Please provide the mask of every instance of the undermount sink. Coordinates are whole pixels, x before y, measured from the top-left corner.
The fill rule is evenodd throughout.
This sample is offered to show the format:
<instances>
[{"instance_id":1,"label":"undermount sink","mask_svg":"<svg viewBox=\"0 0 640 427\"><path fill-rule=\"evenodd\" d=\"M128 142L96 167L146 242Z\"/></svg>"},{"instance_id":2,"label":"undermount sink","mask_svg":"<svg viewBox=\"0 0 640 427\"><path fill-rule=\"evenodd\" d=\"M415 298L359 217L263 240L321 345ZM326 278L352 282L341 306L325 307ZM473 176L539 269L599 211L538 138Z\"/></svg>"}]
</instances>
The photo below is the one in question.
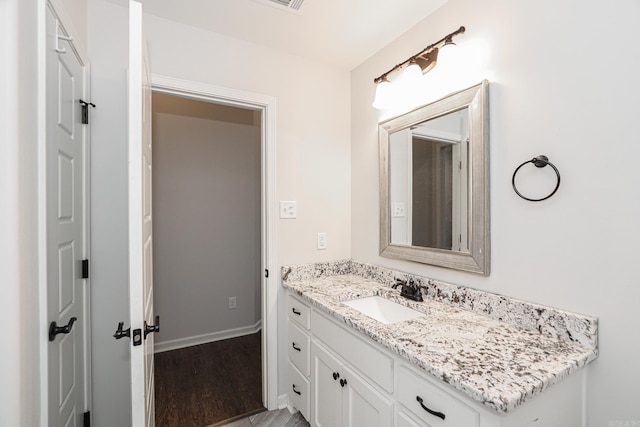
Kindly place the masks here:
<instances>
[{"instance_id":1,"label":"undermount sink","mask_svg":"<svg viewBox=\"0 0 640 427\"><path fill-rule=\"evenodd\" d=\"M389 324L414 319L425 315L425 314L387 299L377 296L370 296L342 302L343 304L352 308L384 324Z\"/></svg>"}]
</instances>

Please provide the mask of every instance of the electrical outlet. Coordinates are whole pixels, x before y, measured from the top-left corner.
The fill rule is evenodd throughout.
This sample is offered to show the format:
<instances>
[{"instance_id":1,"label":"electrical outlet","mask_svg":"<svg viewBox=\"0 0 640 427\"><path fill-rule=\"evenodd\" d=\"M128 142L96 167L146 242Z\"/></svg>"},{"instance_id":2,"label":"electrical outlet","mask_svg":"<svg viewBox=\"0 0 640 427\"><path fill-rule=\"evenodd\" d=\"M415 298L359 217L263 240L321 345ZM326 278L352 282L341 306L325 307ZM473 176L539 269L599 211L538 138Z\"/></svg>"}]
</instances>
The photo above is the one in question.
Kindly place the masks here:
<instances>
[{"instance_id":1,"label":"electrical outlet","mask_svg":"<svg viewBox=\"0 0 640 427\"><path fill-rule=\"evenodd\" d=\"M236 297L229 297L229 304L228 302L229 309L235 309L236 307Z\"/></svg>"},{"instance_id":2,"label":"electrical outlet","mask_svg":"<svg viewBox=\"0 0 640 427\"><path fill-rule=\"evenodd\" d=\"M318 232L317 235L317 248L318 250L322 250L326 249L327 245L327 237L326 232Z\"/></svg>"},{"instance_id":3,"label":"electrical outlet","mask_svg":"<svg viewBox=\"0 0 640 427\"><path fill-rule=\"evenodd\" d=\"M399 202L397 202L392 204L392 217L398 218L403 217L405 217L405 203Z\"/></svg>"}]
</instances>

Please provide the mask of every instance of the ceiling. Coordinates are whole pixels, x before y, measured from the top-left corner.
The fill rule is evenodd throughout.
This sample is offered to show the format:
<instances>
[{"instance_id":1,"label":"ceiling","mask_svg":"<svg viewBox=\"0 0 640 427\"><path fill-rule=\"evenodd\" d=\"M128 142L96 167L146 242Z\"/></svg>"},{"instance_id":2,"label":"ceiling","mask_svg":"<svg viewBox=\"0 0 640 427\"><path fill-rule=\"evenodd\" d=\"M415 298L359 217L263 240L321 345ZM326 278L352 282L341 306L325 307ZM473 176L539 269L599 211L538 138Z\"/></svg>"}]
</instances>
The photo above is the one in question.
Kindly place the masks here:
<instances>
[{"instance_id":1,"label":"ceiling","mask_svg":"<svg viewBox=\"0 0 640 427\"><path fill-rule=\"evenodd\" d=\"M297 13L252 0L142 0L144 12L157 16L301 56L312 58L350 70L362 63L383 47L401 35L446 2L446 0L305 0ZM122 5L123 0L108 0Z\"/></svg>"}]
</instances>

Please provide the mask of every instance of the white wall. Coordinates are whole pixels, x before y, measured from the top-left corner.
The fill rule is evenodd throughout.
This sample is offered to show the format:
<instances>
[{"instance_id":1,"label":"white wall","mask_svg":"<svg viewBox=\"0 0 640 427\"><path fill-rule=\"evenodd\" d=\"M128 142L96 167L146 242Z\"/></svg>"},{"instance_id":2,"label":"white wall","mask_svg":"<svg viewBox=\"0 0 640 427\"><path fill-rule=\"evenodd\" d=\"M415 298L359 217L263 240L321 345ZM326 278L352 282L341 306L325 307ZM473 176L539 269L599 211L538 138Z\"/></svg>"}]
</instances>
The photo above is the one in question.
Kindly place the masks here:
<instances>
[{"instance_id":1,"label":"white wall","mask_svg":"<svg viewBox=\"0 0 640 427\"><path fill-rule=\"evenodd\" d=\"M277 153L276 200L297 200L298 219L277 220L277 264L281 265L349 258L351 251L350 226L350 80L349 72L323 64L145 14L145 22L152 73L276 97L276 149ZM286 352L285 340L279 340L279 393L285 393ZM285 337L285 306L283 289L279 287L279 337ZM327 233L327 250L316 251L316 234L319 230Z\"/></svg>"},{"instance_id":2,"label":"white wall","mask_svg":"<svg viewBox=\"0 0 640 427\"><path fill-rule=\"evenodd\" d=\"M259 293L261 281L261 201L260 128L254 125L254 111L160 94L153 94L153 216L154 258L154 312L161 316L162 328L156 339L156 347L175 348L246 332L260 320L260 314L256 312L256 287ZM236 297L237 309L228 309L228 297Z\"/></svg>"},{"instance_id":3,"label":"white wall","mask_svg":"<svg viewBox=\"0 0 640 427\"><path fill-rule=\"evenodd\" d=\"M0 44L3 54L0 70L0 161L0 197L4 206L0 210L0 270L2 274L2 297L0 303L3 324L2 349L0 353L0 376L2 383L0 390L0 426L35 426L40 420L40 345L45 338L46 320L39 315L38 254L38 125L43 110L39 109L38 86L38 35L44 36L44 27L40 33L39 21L44 15L44 3L8 0L0 2Z\"/></svg>"},{"instance_id":4,"label":"white wall","mask_svg":"<svg viewBox=\"0 0 640 427\"><path fill-rule=\"evenodd\" d=\"M613 3L545 0L537 2L452 0L352 72L352 255L355 259L600 317L600 356L588 369L587 426L608 426L617 421L640 423L640 406L637 393L640 377L638 328L640 295L637 244L640 239L640 191L637 174L640 151L637 135L640 57L636 54L639 35L640 2L624 0ZM490 80L490 125L492 261L491 276L487 277L378 257L377 121L386 115L371 108L374 90L372 79L462 24L467 28L466 34L456 38L462 51L469 56L483 51L486 56L458 76L433 74L430 89L423 93L425 102L434 99L445 90L461 89L486 77ZM562 184L557 194L545 202L533 203L520 199L511 188L511 174L519 164L539 154L546 154L562 173ZM541 173L538 188L529 189L542 192L554 183Z\"/></svg>"}]
</instances>

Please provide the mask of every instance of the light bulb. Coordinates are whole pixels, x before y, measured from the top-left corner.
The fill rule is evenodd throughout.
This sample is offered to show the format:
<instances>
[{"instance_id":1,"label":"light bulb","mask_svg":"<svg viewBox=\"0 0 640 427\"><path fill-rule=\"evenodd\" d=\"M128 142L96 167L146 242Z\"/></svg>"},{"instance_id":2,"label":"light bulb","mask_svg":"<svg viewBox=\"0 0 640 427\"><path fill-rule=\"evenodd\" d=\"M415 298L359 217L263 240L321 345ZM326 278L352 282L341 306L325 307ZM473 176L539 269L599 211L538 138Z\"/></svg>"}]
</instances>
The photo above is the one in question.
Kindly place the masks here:
<instances>
[{"instance_id":1,"label":"light bulb","mask_svg":"<svg viewBox=\"0 0 640 427\"><path fill-rule=\"evenodd\" d=\"M457 53L457 45L450 40L447 40L443 46L439 48L438 57L438 63L445 66L456 61Z\"/></svg>"},{"instance_id":2,"label":"light bulb","mask_svg":"<svg viewBox=\"0 0 640 427\"><path fill-rule=\"evenodd\" d=\"M386 109L392 107L393 89L391 84L385 77L381 82L377 84L376 91L374 99L372 106L377 109Z\"/></svg>"},{"instance_id":3,"label":"light bulb","mask_svg":"<svg viewBox=\"0 0 640 427\"><path fill-rule=\"evenodd\" d=\"M408 67L404 70L403 75L403 80L404 84L408 85L412 85L417 84L420 82L422 75L422 70L418 64L413 60Z\"/></svg>"}]
</instances>

